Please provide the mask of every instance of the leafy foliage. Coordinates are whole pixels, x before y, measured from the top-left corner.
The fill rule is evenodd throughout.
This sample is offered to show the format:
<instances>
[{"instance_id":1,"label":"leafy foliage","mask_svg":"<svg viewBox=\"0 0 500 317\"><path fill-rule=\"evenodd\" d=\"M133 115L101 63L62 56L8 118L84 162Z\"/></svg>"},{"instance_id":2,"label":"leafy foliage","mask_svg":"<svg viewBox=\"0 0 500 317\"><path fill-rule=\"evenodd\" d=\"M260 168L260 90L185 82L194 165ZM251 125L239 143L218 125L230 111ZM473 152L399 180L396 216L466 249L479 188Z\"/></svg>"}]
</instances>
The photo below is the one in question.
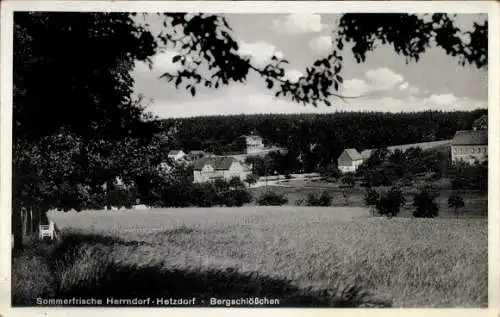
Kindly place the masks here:
<instances>
[{"instance_id":1,"label":"leafy foliage","mask_svg":"<svg viewBox=\"0 0 500 317\"><path fill-rule=\"evenodd\" d=\"M364 201L366 206L375 206L379 200L380 199L380 195L376 190L372 188L368 188L366 192L364 197Z\"/></svg>"},{"instance_id":2,"label":"leafy foliage","mask_svg":"<svg viewBox=\"0 0 500 317\"><path fill-rule=\"evenodd\" d=\"M262 206L265 205L278 206L286 204L288 200L285 196L274 192L269 190L267 190L260 195L257 200L257 204Z\"/></svg>"},{"instance_id":3,"label":"leafy foliage","mask_svg":"<svg viewBox=\"0 0 500 317\"><path fill-rule=\"evenodd\" d=\"M483 192L487 192L488 188L488 163L486 160L485 162L479 163L472 165L460 162L455 164L451 170L452 180L452 188L456 190L461 190L465 189L472 190L479 190Z\"/></svg>"},{"instance_id":4,"label":"leafy foliage","mask_svg":"<svg viewBox=\"0 0 500 317\"><path fill-rule=\"evenodd\" d=\"M401 207L405 204L406 200L401 190L396 187L392 187L389 191L381 194L379 199L375 205L377 210L380 215L391 217L395 217L399 212Z\"/></svg>"},{"instance_id":5,"label":"leafy foliage","mask_svg":"<svg viewBox=\"0 0 500 317\"><path fill-rule=\"evenodd\" d=\"M435 200L438 195L437 191L431 187L428 186L423 189L417 194L415 195L413 204L417 209L413 212L414 217L423 218L435 218L438 214L439 208Z\"/></svg>"},{"instance_id":6,"label":"leafy foliage","mask_svg":"<svg viewBox=\"0 0 500 317\"><path fill-rule=\"evenodd\" d=\"M330 193L326 190L322 191L322 193L318 197L317 193L310 193L307 197L307 198L306 202L307 206L320 206L322 207L331 206L332 201L332 197Z\"/></svg>"},{"instance_id":7,"label":"leafy foliage","mask_svg":"<svg viewBox=\"0 0 500 317\"><path fill-rule=\"evenodd\" d=\"M458 214L458 211L459 209L464 207L465 205L463 197L461 196L457 193L453 193L448 199L447 201L449 207L454 209L456 214Z\"/></svg>"}]
</instances>

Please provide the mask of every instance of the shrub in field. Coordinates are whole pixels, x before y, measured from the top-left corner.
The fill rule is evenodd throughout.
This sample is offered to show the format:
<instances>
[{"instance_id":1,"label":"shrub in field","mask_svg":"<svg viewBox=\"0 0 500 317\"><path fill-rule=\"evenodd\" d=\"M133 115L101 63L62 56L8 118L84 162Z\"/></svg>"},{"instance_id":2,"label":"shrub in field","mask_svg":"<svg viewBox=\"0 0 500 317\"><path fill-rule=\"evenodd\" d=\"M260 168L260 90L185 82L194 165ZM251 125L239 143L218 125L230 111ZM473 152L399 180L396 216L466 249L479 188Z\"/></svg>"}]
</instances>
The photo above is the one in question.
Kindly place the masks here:
<instances>
[{"instance_id":1,"label":"shrub in field","mask_svg":"<svg viewBox=\"0 0 500 317\"><path fill-rule=\"evenodd\" d=\"M308 194L306 202L307 206L331 206L332 198L332 197L327 190L324 190L319 197L316 193L312 193Z\"/></svg>"},{"instance_id":2,"label":"shrub in field","mask_svg":"<svg viewBox=\"0 0 500 317\"><path fill-rule=\"evenodd\" d=\"M487 161L482 163L478 163L471 165L464 163L458 163L453 166L452 188L456 190L463 189L469 189L476 190L487 191L488 187L488 165Z\"/></svg>"},{"instance_id":3,"label":"shrub in field","mask_svg":"<svg viewBox=\"0 0 500 317\"><path fill-rule=\"evenodd\" d=\"M419 193L414 196L414 200L413 204L416 209L413 213L414 217L423 218L432 218L438 215L439 208L434 199L438 196L437 191L430 187L426 187L419 192Z\"/></svg>"},{"instance_id":4,"label":"shrub in field","mask_svg":"<svg viewBox=\"0 0 500 317\"><path fill-rule=\"evenodd\" d=\"M288 200L284 195L273 192L268 190L260 195L260 196L257 200L258 205L269 205L276 206L283 205L288 202Z\"/></svg>"},{"instance_id":5,"label":"shrub in field","mask_svg":"<svg viewBox=\"0 0 500 317\"><path fill-rule=\"evenodd\" d=\"M392 217L396 216L399 212L401 207L405 204L406 201L400 189L396 187L392 187L389 191L381 194L379 199L375 205L376 208L379 214L385 216Z\"/></svg>"},{"instance_id":6,"label":"shrub in field","mask_svg":"<svg viewBox=\"0 0 500 317\"><path fill-rule=\"evenodd\" d=\"M249 174L245 179L245 183L246 182L250 185L252 185L256 183L258 179L258 177L253 174Z\"/></svg>"},{"instance_id":7,"label":"shrub in field","mask_svg":"<svg viewBox=\"0 0 500 317\"><path fill-rule=\"evenodd\" d=\"M301 199L296 200L294 204L296 206L301 206L305 205L305 201L307 201L303 198L299 198Z\"/></svg>"},{"instance_id":8,"label":"shrub in field","mask_svg":"<svg viewBox=\"0 0 500 317\"><path fill-rule=\"evenodd\" d=\"M193 205L201 207L211 207L216 205L218 201L218 196L217 191L214 185L210 183L204 184L194 184L192 193L191 202Z\"/></svg>"},{"instance_id":9,"label":"shrub in field","mask_svg":"<svg viewBox=\"0 0 500 317\"><path fill-rule=\"evenodd\" d=\"M371 207L372 214L374 214L375 210L375 207L380 198L380 194L374 189L369 187L365 194L364 199L365 205L369 207Z\"/></svg>"},{"instance_id":10,"label":"shrub in field","mask_svg":"<svg viewBox=\"0 0 500 317\"><path fill-rule=\"evenodd\" d=\"M228 192L227 195L223 196L224 205L228 206L229 207L235 206L239 207L243 205L252 201L252 196L247 190L243 189L235 189Z\"/></svg>"},{"instance_id":11,"label":"shrub in field","mask_svg":"<svg viewBox=\"0 0 500 317\"><path fill-rule=\"evenodd\" d=\"M356 181L355 180L354 176L351 174L346 174L342 179L342 183L347 186L350 187L354 187Z\"/></svg>"},{"instance_id":12,"label":"shrub in field","mask_svg":"<svg viewBox=\"0 0 500 317\"><path fill-rule=\"evenodd\" d=\"M463 197L457 194L458 193L453 193L448 199L448 205L449 207L454 209L455 214L458 215L458 211L459 209L464 207L465 205Z\"/></svg>"}]
</instances>

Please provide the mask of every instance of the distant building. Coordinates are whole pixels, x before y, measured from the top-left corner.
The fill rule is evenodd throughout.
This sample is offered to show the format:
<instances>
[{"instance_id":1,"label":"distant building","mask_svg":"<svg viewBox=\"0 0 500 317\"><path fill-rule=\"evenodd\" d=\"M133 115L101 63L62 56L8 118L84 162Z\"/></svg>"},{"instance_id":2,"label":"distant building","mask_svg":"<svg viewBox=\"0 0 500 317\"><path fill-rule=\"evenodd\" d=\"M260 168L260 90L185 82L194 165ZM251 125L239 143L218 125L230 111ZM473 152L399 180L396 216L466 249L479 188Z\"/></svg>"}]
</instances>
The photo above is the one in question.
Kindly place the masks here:
<instances>
[{"instance_id":1,"label":"distant building","mask_svg":"<svg viewBox=\"0 0 500 317\"><path fill-rule=\"evenodd\" d=\"M474 131L479 130L487 130L488 128L488 116L486 115L484 115L480 117L473 122L473 126L472 127Z\"/></svg>"},{"instance_id":2,"label":"distant building","mask_svg":"<svg viewBox=\"0 0 500 317\"><path fill-rule=\"evenodd\" d=\"M183 159L187 155L181 150L172 150L167 154L168 158L173 159L175 161L179 161Z\"/></svg>"},{"instance_id":3,"label":"distant building","mask_svg":"<svg viewBox=\"0 0 500 317\"><path fill-rule=\"evenodd\" d=\"M208 155L203 151L199 150L191 150L187 155L187 156L189 159L190 160L196 160L206 156Z\"/></svg>"},{"instance_id":4,"label":"distant building","mask_svg":"<svg viewBox=\"0 0 500 317\"><path fill-rule=\"evenodd\" d=\"M241 136L245 139L246 147L246 152L247 154L251 154L258 153L264 150L265 148L262 137L261 137L257 135L245 135Z\"/></svg>"},{"instance_id":5,"label":"distant building","mask_svg":"<svg viewBox=\"0 0 500 317\"><path fill-rule=\"evenodd\" d=\"M205 157L195 161L193 174L194 178L194 183L200 183L212 181L219 179L229 180L235 176L244 181L251 172L250 168L244 164L231 157L224 157L220 156L218 157Z\"/></svg>"},{"instance_id":6,"label":"distant building","mask_svg":"<svg viewBox=\"0 0 500 317\"><path fill-rule=\"evenodd\" d=\"M476 162L481 162L486 160L488 156L488 134L487 130L467 130L463 131L457 131L452 141L451 152L452 162L458 162L460 161L472 164Z\"/></svg>"},{"instance_id":7,"label":"distant building","mask_svg":"<svg viewBox=\"0 0 500 317\"><path fill-rule=\"evenodd\" d=\"M374 150L368 149L364 150L360 153L360 154L363 160L364 161L368 160L370 158L373 151Z\"/></svg>"},{"instance_id":8,"label":"distant building","mask_svg":"<svg viewBox=\"0 0 500 317\"><path fill-rule=\"evenodd\" d=\"M338 159L338 167L340 171L344 173L355 172L359 166L363 163L363 159L360 153L355 149L345 149L341 154Z\"/></svg>"}]
</instances>

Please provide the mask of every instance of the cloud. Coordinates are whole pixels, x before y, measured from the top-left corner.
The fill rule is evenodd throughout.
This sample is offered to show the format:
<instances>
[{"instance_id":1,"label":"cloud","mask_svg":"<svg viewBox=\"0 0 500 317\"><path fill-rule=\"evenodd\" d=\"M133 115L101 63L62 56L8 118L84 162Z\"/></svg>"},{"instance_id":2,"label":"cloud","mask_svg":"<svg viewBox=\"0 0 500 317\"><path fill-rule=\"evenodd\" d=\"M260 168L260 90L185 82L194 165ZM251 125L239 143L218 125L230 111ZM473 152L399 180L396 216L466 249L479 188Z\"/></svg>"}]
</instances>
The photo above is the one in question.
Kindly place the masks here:
<instances>
[{"instance_id":1,"label":"cloud","mask_svg":"<svg viewBox=\"0 0 500 317\"><path fill-rule=\"evenodd\" d=\"M415 95L419 93L420 91L421 90L417 87L412 86L412 87L409 88L409 90L410 94Z\"/></svg>"},{"instance_id":2,"label":"cloud","mask_svg":"<svg viewBox=\"0 0 500 317\"><path fill-rule=\"evenodd\" d=\"M394 72L389 69L384 67L384 68L373 69L366 72L365 77L368 81L369 84L377 90L386 90L392 88L397 85L403 82L404 80L403 76Z\"/></svg>"},{"instance_id":3,"label":"cloud","mask_svg":"<svg viewBox=\"0 0 500 317\"><path fill-rule=\"evenodd\" d=\"M288 34L317 33L321 31L326 27L321 23L321 16L318 14L290 14L283 17L279 18L274 21L273 25L277 32Z\"/></svg>"},{"instance_id":4,"label":"cloud","mask_svg":"<svg viewBox=\"0 0 500 317\"><path fill-rule=\"evenodd\" d=\"M305 75L300 71L296 69L290 69L285 71L285 78L289 80L291 82L296 82L301 77Z\"/></svg>"},{"instance_id":5,"label":"cloud","mask_svg":"<svg viewBox=\"0 0 500 317\"><path fill-rule=\"evenodd\" d=\"M398 89L401 91L407 90L409 87L409 83L407 82L405 82L401 84L398 87Z\"/></svg>"},{"instance_id":6,"label":"cloud","mask_svg":"<svg viewBox=\"0 0 500 317\"><path fill-rule=\"evenodd\" d=\"M256 66L261 67L267 65L270 61L272 56L274 55L279 58L283 58L284 56L283 52L277 50L275 46L267 42L260 41L252 43L242 42L241 41L239 45L239 49L238 51L241 56L247 56L251 58L251 62Z\"/></svg>"},{"instance_id":7,"label":"cloud","mask_svg":"<svg viewBox=\"0 0 500 317\"><path fill-rule=\"evenodd\" d=\"M448 105L452 103L456 102L460 99L453 94L449 93L447 94L441 94L439 95L433 94L428 97L427 100L435 104L442 105Z\"/></svg>"},{"instance_id":8,"label":"cloud","mask_svg":"<svg viewBox=\"0 0 500 317\"><path fill-rule=\"evenodd\" d=\"M376 93L390 90L396 87L400 90L404 90L408 88L409 84L410 83L404 82L404 78L402 75L398 74L387 68L379 68L377 69L367 70L363 79L355 78L344 81L341 90L344 95L349 96L358 96Z\"/></svg>"},{"instance_id":9,"label":"cloud","mask_svg":"<svg viewBox=\"0 0 500 317\"><path fill-rule=\"evenodd\" d=\"M330 36L318 36L309 41L309 47L316 53L323 54L327 54L331 52L333 46L332 41L332 37Z\"/></svg>"},{"instance_id":10,"label":"cloud","mask_svg":"<svg viewBox=\"0 0 500 317\"><path fill-rule=\"evenodd\" d=\"M148 109L162 117L184 117L210 115L247 114L264 113L333 113L337 111L369 111L402 112L433 110L442 110L446 111L459 110L470 110L487 107L486 101L457 97L452 94L435 95L428 97L409 96L401 97L374 97L353 99L346 103L336 99L332 99L332 107L320 106L316 108L311 105L304 106L285 98L275 98L273 92L259 86L258 87L244 84L235 84L196 98L181 100L165 100L156 102ZM298 74L298 71L290 70L290 73ZM449 101L455 100L447 104L442 101ZM186 92L178 92L184 94Z\"/></svg>"},{"instance_id":11,"label":"cloud","mask_svg":"<svg viewBox=\"0 0 500 317\"><path fill-rule=\"evenodd\" d=\"M179 53L172 51L165 51L155 55L151 59L153 68L150 70L148 65L144 62L137 62L134 71L139 72L149 72L151 71L155 73L163 73L168 72L172 73L182 68L182 65L179 63L173 63L171 59Z\"/></svg>"}]
</instances>

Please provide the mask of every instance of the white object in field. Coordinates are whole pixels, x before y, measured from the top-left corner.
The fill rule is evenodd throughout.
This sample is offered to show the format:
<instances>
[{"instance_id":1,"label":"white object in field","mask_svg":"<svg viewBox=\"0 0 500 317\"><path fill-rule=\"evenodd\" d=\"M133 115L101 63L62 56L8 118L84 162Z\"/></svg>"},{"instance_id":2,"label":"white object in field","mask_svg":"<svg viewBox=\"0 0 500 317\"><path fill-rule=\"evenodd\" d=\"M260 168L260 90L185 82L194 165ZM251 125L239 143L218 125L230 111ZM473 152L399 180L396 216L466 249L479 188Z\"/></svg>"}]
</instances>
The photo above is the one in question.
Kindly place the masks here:
<instances>
[{"instance_id":1,"label":"white object in field","mask_svg":"<svg viewBox=\"0 0 500 317\"><path fill-rule=\"evenodd\" d=\"M55 233L54 226L54 222L50 220L49 225L40 225L39 228L39 238L42 239L46 237L48 237L53 240L54 238Z\"/></svg>"}]
</instances>

